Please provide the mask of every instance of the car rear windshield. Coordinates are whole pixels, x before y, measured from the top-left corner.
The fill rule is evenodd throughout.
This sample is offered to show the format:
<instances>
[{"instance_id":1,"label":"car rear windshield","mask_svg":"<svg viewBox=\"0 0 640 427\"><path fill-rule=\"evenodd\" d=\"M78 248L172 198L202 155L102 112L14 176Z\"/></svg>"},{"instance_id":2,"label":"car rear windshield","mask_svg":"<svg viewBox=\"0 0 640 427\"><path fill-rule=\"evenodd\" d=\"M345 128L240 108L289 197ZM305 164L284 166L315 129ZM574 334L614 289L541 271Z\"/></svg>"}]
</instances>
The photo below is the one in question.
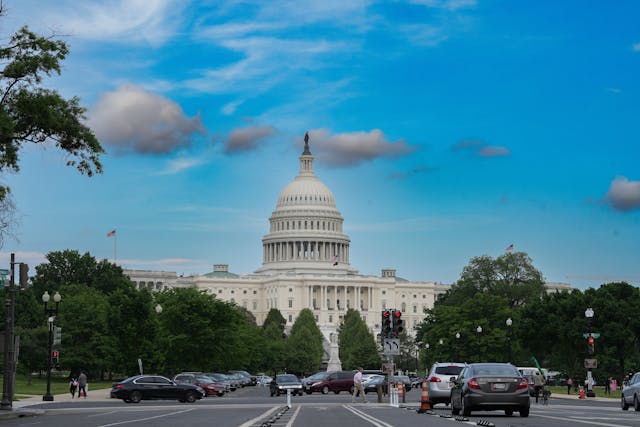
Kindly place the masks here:
<instances>
[{"instance_id":1,"label":"car rear windshield","mask_svg":"<svg viewBox=\"0 0 640 427\"><path fill-rule=\"evenodd\" d=\"M435 368L435 373L438 375L456 376L460 373L463 368L462 366L440 366Z\"/></svg>"},{"instance_id":2,"label":"car rear windshield","mask_svg":"<svg viewBox=\"0 0 640 427\"><path fill-rule=\"evenodd\" d=\"M285 374L283 375L278 375L276 379L277 382L297 382L299 381L297 377L295 375L289 374Z\"/></svg>"},{"instance_id":3,"label":"car rear windshield","mask_svg":"<svg viewBox=\"0 0 640 427\"><path fill-rule=\"evenodd\" d=\"M473 371L474 375L479 376L520 376L516 369L512 366L506 365L488 365L484 366L474 367Z\"/></svg>"}]
</instances>

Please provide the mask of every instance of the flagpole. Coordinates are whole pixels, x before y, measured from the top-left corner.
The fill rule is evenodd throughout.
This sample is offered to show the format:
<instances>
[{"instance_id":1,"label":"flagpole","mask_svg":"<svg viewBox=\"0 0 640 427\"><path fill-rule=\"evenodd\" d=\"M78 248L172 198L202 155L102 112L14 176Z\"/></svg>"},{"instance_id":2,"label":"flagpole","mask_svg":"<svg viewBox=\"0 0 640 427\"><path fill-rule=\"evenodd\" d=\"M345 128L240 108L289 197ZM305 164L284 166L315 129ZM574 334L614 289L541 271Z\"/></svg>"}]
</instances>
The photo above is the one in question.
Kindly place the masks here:
<instances>
[{"instance_id":1,"label":"flagpole","mask_svg":"<svg viewBox=\"0 0 640 427\"><path fill-rule=\"evenodd\" d=\"M117 250L116 252L117 246L117 232L114 236L114 264L117 264Z\"/></svg>"}]
</instances>

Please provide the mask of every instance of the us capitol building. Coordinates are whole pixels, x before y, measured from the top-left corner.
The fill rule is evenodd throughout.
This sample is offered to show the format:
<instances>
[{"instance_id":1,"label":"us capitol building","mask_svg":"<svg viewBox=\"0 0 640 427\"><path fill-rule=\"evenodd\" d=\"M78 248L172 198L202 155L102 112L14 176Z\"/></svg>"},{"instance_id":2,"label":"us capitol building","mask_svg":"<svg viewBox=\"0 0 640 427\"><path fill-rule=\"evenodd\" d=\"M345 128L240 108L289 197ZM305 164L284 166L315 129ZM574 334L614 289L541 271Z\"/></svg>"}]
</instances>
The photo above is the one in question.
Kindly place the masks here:
<instances>
[{"instance_id":1,"label":"us capitol building","mask_svg":"<svg viewBox=\"0 0 640 427\"><path fill-rule=\"evenodd\" d=\"M380 328L380 311L389 308L401 309L407 332L413 334L414 328L424 317L424 310L433 307L436 297L448 290L450 286L427 282L411 282L397 277L395 269L382 269L380 277L363 275L350 266L350 239L343 231L343 218L338 209L332 192L314 175L312 157L306 135L304 150L300 158L300 174L281 192L275 209L269 219L270 225L269 233L262 238L263 254L262 266L253 274L239 275L229 272L228 264L213 264L213 271L202 275L179 277L176 272L141 270L124 270L137 287L158 291L168 288L191 287L204 290L222 300L233 302L249 310L255 317L259 325L263 323L270 309L277 308L287 320L287 328L291 327L302 308L312 309L319 327L328 341L339 325L347 309L352 308L359 310L364 320L375 336Z\"/></svg>"}]
</instances>

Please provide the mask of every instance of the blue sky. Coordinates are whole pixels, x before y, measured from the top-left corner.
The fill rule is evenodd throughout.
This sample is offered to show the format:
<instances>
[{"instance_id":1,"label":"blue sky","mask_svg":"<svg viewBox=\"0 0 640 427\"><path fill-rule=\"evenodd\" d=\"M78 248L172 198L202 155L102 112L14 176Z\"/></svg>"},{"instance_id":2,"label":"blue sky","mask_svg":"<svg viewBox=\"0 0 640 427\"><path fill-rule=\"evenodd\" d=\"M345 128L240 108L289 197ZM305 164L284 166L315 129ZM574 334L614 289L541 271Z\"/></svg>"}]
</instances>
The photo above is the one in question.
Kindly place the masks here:
<instances>
[{"instance_id":1,"label":"blue sky","mask_svg":"<svg viewBox=\"0 0 640 427\"><path fill-rule=\"evenodd\" d=\"M73 249L111 260L115 241L105 233L117 229L117 262L128 268L161 269L187 274L209 272L214 263L229 263L231 272L250 273L261 266L261 237L268 232L268 220L281 190L296 176L304 131L310 131L316 174L333 191L351 242L351 265L364 274L379 275L382 268L393 268L406 279L453 283L473 256L502 254L509 243L529 255L548 281L561 281L582 288L620 279L640 285L640 35L638 2L431 0L391 1L321 1L157 0L83 1L4 0L7 14L0 21L3 41L22 24L45 35L58 33L71 49L61 75L45 81L67 97L78 96L88 110L87 119L107 151L103 158L104 174L88 178L65 166L65 157L51 147L24 146L20 173L1 177L11 187L20 213L19 242L8 241L1 256L15 251L20 259L36 265L48 251Z\"/></svg>"}]
</instances>

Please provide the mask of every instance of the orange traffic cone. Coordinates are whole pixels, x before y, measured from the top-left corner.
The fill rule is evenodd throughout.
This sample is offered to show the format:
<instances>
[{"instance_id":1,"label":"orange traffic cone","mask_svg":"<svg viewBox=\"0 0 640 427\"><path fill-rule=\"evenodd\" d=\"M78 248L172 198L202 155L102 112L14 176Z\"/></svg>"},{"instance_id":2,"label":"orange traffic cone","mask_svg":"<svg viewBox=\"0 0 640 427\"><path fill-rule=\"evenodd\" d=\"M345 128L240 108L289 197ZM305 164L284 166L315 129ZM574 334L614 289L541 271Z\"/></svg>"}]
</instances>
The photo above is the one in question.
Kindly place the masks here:
<instances>
[{"instance_id":1,"label":"orange traffic cone","mask_svg":"<svg viewBox=\"0 0 640 427\"><path fill-rule=\"evenodd\" d=\"M428 386L427 382L426 377L423 379L422 386L421 401L421 405L417 412L420 413L424 413L427 411L432 409L430 403L428 391Z\"/></svg>"},{"instance_id":2,"label":"orange traffic cone","mask_svg":"<svg viewBox=\"0 0 640 427\"><path fill-rule=\"evenodd\" d=\"M399 399L401 398L403 403L405 403L405 394L404 387L403 383L399 381L397 385L398 391L398 395Z\"/></svg>"},{"instance_id":3,"label":"orange traffic cone","mask_svg":"<svg viewBox=\"0 0 640 427\"><path fill-rule=\"evenodd\" d=\"M580 390L579 395L579 399L584 399L586 398L585 394L584 387L581 387Z\"/></svg>"}]
</instances>

